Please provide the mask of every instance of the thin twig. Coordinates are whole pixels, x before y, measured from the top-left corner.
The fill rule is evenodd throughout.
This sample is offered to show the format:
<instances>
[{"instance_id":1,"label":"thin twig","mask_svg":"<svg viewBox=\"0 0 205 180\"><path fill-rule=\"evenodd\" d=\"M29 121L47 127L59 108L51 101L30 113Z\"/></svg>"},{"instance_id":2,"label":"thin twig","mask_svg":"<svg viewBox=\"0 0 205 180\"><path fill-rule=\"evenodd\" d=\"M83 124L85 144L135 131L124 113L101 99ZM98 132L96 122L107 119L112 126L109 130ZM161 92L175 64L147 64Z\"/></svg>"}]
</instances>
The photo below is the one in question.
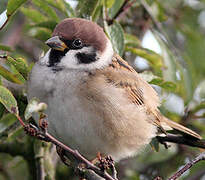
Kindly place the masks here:
<instances>
[{"instance_id":1,"label":"thin twig","mask_svg":"<svg viewBox=\"0 0 205 180\"><path fill-rule=\"evenodd\" d=\"M173 175L167 180L175 180L181 176L182 174L188 170L195 164L202 160L205 160L205 152L203 153L198 156L193 160L188 163Z\"/></svg>"},{"instance_id":2,"label":"thin twig","mask_svg":"<svg viewBox=\"0 0 205 180\"><path fill-rule=\"evenodd\" d=\"M25 124L19 115L16 115L17 118L22 126L25 127L26 125ZM15 113L15 112L14 111L14 113Z\"/></svg>"},{"instance_id":3,"label":"thin twig","mask_svg":"<svg viewBox=\"0 0 205 180\"><path fill-rule=\"evenodd\" d=\"M39 129L35 126L31 124L27 125L24 123L20 116L16 115L16 116L21 124L24 128L25 131L30 135L38 138L47 142L50 142L60 147L67 152L73 156L77 160L80 162L85 164L85 168L91 170L92 170L98 175L106 179L107 180L117 180L115 177L115 179L105 171L103 171L99 168L93 164L84 157L76 150L74 150L60 142L47 132L47 127L39 127L42 129Z\"/></svg>"},{"instance_id":4,"label":"thin twig","mask_svg":"<svg viewBox=\"0 0 205 180\"><path fill-rule=\"evenodd\" d=\"M135 0L133 0L131 3L130 0L125 0L123 4L119 10L116 14L112 19L107 19L108 25L114 24L113 23L113 21L118 18L123 14L125 14L128 10L133 4L133 3L137 1Z\"/></svg>"},{"instance_id":5,"label":"thin twig","mask_svg":"<svg viewBox=\"0 0 205 180\"><path fill-rule=\"evenodd\" d=\"M170 39L165 31L162 26L160 22L159 24L156 19L153 15L151 11L151 8L150 8L145 0L140 0L142 5L149 15L153 23L153 24L156 28L164 37L160 36L159 37L162 41L163 42L170 48L172 52L183 67L187 67L186 66L185 62L177 49L174 45L172 41Z\"/></svg>"},{"instance_id":6,"label":"thin twig","mask_svg":"<svg viewBox=\"0 0 205 180\"><path fill-rule=\"evenodd\" d=\"M89 161L80 154L77 150L73 150L59 141L49 134L50 133L45 132L45 137L48 138L49 142L51 142L56 145L61 147L62 148L66 151L73 155L75 158L83 163L85 163L87 169L93 170L95 173L107 179L108 180L116 180L112 178L107 172L103 172L96 166Z\"/></svg>"}]
</instances>

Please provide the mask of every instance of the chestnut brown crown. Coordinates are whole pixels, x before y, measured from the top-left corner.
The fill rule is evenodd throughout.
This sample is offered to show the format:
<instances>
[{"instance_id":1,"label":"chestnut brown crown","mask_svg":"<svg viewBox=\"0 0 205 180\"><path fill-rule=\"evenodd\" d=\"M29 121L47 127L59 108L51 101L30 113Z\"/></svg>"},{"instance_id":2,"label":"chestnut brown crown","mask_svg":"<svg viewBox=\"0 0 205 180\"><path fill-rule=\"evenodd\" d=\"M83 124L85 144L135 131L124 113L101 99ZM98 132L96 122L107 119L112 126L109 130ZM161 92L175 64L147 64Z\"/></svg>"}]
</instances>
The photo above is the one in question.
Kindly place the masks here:
<instances>
[{"instance_id":1,"label":"chestnut brown crown","mask_svg":"<svg viewBox=\"0 0 205 180\"><path fill-rule=\"evenodd\" d=\"M102 52L105 50L107 41L107 38L102 28L95 23L91 21L79 18L68 18L66 19L65 19L56 26L52 35L53 36L58 36L63 39L66 40L68 40L81 39L81 40L84 44L93 46L95 48L99 51Z\"/></svg>"}]
</instances>

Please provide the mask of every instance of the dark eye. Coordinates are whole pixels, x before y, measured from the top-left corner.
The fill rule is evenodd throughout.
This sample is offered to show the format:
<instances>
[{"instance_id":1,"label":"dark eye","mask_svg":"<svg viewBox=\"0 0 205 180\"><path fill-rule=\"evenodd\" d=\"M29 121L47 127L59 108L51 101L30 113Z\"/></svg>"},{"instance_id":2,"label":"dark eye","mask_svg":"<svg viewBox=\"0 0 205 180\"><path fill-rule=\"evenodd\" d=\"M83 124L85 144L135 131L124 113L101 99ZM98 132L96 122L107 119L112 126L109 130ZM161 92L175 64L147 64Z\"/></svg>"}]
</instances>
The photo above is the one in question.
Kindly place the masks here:
<instances>
[{"instance_id":1,"label":"dark eye","mask_svg":"<svg viewBox=\"0 0 205 180\"><path fill-rule=\"evenodd\" d=\"M73 42L73 46L76 48L78 48L82 47L82 41L79 39L75 39Z\"/></svg>"}]
</instances>

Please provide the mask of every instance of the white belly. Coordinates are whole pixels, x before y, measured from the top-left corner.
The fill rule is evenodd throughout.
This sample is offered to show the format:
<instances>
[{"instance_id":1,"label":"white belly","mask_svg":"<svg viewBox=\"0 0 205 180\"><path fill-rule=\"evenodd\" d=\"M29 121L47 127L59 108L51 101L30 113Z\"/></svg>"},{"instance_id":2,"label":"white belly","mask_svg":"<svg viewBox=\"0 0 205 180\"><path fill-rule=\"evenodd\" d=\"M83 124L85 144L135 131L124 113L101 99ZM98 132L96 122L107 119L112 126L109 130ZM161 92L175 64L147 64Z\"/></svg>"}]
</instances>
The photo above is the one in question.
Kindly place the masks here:
<instances>
[{"instance_id":1,"label":"white belly","mask_svg":"<svg viewBox=\"0 0 205 180\"><path fill-rule=\"evenodd\" d=\"M97 152L100 152L100 148L103 140L96 135L95 131L92 126L92 120L96 118L96 121L102 122L101 118L94 115L95 114L86 113L79 102L79 100L76 96L75 92L71 91L60 92L57 90L53 92L53 97L48 98L48 103L49 105L47 110L49 125L49 132L60 140L67 145L69 145L71 148L79 150L83 154L91 158L95 157Z\"/></svg>"},{"instance_id":2,"label":"white belly","mask_svg":"<svg viewBox=\"0 0 205 180\"><path fill-rule=\"evenodd\" d=\"M116 118L112 122L120 135L119 137L112 136L112 127L109 127L109 132L104 125L104 121L103 117L93 111L86 111L76 93L79 87L79 83L83 82L79 80L86 74L82 72L67 72L66 75L59 72L54 74L46 67L42 67L36 64L33 68L42 68L43 74L32 73L30 79L28 86L28 98L36 97L40 99L40 101L47 103L48 107L46 113L48 116L48 132L50 133L60 141L74 149L76 149L85 156L90 159L96 158L97 151L103 153L106 155L111 155L116 160L136 154L137 151L148 143L155 134L156 128L145 120L145 114L139 115L140 110L135 112L136 108L134 105L128 105L120 108L119 111L124 111L122 117ZM87 104L88 108L92 108L92 102ZM115 97L110 97L117 99L121 98L116 93ZM126 115L126 108L128 108L132 114L128 113ZM129 131L128 136L126 136L126 131ZM128 120L128 115L132 119ZM111 134L110 139L109 138L109 133ZM119 107L117 104L115 108Z\"/></svg>"},{"instance_id":3,"label":"white belly","mask_svg":"<svg viewBox=\"0 0 205 180\"><path fill-rule=\"evenodd\" d=\"M92 119L95 119L100 122L103 120L99 117L97 117L93 114L87 113L82 109L77 96L75 92L78 84L76 84L76 77L82 76L81 72L80 74L67 73L67 77L61 77L60 73L51 74L47 67L43 67L35 64L34 68L42 68L43 74L31 73L30 80L28 83L28 99L35 97L39 98L41 102L44 102L49 105L45 113L48 115L48 132L65 144L71 147L71 148L79 150L81 153L90 158L94 158L99 151L103 140L97 137L91 123ZM36 122L39 122L36 118Z\"/></svg>"}]
</instances>

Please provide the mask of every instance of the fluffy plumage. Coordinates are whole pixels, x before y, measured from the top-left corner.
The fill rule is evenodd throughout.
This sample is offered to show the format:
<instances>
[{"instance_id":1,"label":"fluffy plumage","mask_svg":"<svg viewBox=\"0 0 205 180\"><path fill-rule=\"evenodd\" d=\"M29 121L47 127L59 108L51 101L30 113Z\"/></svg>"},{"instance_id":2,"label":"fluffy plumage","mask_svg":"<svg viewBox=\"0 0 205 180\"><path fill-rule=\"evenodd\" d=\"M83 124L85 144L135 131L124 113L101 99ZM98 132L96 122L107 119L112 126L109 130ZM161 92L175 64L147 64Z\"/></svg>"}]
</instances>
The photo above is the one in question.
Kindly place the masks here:
<instances>
[{"instance_id":1,"label":"fluffy plumage","mask_svg":"<svg viewBox=\"0 0 205 180\"><path fill-rule=\"evenodd\" d=\"M195 138L196 139L201 139L200 135L185 127L167 119L159 112L158 107L160 104L159 99L155 91L147 82L143 80L133 68L113 51L110 40L106 36L101 28L95 23L77 18L63 20L55 29L53 34L63 45L67 42L72 42L77 38L81 39L84 46L78 49L62 49L61 56L56 64L49 66L50 56L50 49L47 53L34 67L31 73L28 88L28 98L36 97L48 104L48 108L46 112L48 114L49 128L50 133L65 144L79 151L88 158L93 159L96 155L98 151L105 155L110 155L116 160L135 155L157 135L157 130L175 129ZM95 60L84 59L79 62L79 53L82 59L82 54L90 55L92 53L96 53Z\"/></svg>"}]
</instances>

